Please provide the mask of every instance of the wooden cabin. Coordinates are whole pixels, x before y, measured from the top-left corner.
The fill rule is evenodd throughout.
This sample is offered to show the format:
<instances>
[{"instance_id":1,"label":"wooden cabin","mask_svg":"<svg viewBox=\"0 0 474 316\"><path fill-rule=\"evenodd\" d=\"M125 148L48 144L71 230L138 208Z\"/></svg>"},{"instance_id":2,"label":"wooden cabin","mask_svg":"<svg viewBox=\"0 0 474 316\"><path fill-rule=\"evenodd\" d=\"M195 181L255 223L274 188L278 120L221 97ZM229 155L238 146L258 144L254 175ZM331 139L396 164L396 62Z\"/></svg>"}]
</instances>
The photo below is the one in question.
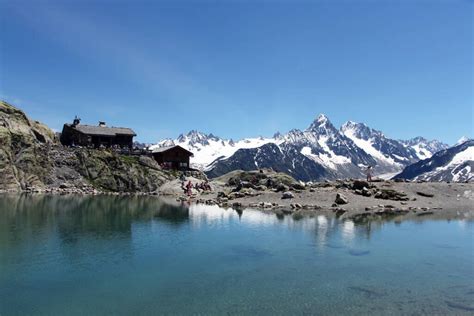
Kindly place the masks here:
<instances>
[{"instance_id":1,"label":"wooden cabin","mask_svg":"<svg viewBox=\"0 0 474 316\"><path fill-rule=\"evenodd\" d=\"M133 137L137 136L133 129L121 127L110 127L106 126L105 122L99 122L99 126L85 125L80 124L80 119L76 117L72 124L64 124L60 138L61 144L68 146L80 146L91 147L89 146L98 147L103 146L108 147L117 146L122 148L124 147L133 148Z\"/></svg>"},{"instance_id":2,"label":"wooden cabin","mask_svg":"<svg viewBox=\"0 0 474 316\"><path fill-rule=\"evenodd\" d=\"M186 170L190 168L190 159L193 155L193 153L187 150L180 146L177 145L173 146L169 146L157 148L153 150L152 154L154 158L159 164L165 168L177 170Z\"/></svg>"}]
</instances>

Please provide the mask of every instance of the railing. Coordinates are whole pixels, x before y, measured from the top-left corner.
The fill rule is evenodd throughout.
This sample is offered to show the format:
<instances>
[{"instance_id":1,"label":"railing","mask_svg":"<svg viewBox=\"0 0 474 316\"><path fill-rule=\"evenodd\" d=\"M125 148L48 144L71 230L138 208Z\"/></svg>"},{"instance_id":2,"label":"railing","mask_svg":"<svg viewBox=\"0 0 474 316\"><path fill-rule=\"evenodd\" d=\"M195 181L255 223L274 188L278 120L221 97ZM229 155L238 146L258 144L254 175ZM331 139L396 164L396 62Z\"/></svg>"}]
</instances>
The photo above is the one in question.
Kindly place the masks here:
<instances>
[{"instance_id":1,"label":"railing","mask_svg":"<svg viewBox=\"0 0 474 316\"><path fill-rule=\"evenodd\" d=\"M74 145L72 146L64 146L74 149L91 149L109 151L122 155L137 156L145 155L148 156L152 156L152 151L148 149L144 148L122 148L118 147L102 146L96 147L98 146L82 146Z\"/></svg>"}]
</instances>

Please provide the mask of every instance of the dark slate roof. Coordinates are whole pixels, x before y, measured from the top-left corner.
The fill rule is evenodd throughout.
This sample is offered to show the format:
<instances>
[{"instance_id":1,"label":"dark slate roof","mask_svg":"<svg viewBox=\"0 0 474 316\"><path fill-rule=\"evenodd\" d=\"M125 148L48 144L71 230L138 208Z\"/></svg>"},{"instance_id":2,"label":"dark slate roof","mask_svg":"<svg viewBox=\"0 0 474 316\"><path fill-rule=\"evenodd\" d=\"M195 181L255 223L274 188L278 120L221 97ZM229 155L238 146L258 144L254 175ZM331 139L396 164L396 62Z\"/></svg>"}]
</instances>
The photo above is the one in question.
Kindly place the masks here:
<instances>
[{"instance_id":1,"label":"dark slate roof","mask_svg":"<svg viewBox=\"0 0 474 316\"><path fill-rule=\"evenodd\" d=\"M132 136L136 136L136 134L133 130L129 128L119 127L95 126L87 125L81 125L81 124L74 127L71 124L70 126L80 132L84 134L90 135L107 136L114 136L121 135Z\"/></svg>"},{"instance_id":2,"label":"dark slate roof","mask_svg":"<svg viewBox=\"0 0 474 316\"><path fill-rule=\"evenodd\" d=\"M152 153L158 153L165 152L169 150L174 148L178 148L187 152L192 156L193 156L193 153L186 149L178 145L174 145L170 146L166 146L160 147L153 149Z\"/></svg>"}]
</instances>

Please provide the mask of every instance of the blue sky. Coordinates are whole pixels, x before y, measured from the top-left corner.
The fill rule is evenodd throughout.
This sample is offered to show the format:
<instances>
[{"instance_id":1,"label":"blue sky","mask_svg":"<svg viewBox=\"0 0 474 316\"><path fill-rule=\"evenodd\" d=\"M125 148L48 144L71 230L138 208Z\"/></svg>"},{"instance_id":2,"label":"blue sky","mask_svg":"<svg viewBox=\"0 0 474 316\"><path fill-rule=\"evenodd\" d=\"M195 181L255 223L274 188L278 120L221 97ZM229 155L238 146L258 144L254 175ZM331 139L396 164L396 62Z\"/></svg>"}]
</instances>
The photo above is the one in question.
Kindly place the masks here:
<instances>
[{"instance_id":1,"label":"blue sky","mask_svg":"<svg viewBox=\"0 0 474 316\"><path fill-rule=\"evenodd\" d=\"M28 115L59 130L77 114L86 124L104 120L110 125L134 127L139 141L152 142L195 129L234 139L257 135L270 136L277 131L285 132L293 128L305 129L319 113L325 113L337 127L348 120L363 122L393 138L408 138L420 135L452 143L463 135L473 136L473 2L465 0L439 1L282 1L84 1L0 1L0 97L24 109Z\"/></svg>"}]
</instances>

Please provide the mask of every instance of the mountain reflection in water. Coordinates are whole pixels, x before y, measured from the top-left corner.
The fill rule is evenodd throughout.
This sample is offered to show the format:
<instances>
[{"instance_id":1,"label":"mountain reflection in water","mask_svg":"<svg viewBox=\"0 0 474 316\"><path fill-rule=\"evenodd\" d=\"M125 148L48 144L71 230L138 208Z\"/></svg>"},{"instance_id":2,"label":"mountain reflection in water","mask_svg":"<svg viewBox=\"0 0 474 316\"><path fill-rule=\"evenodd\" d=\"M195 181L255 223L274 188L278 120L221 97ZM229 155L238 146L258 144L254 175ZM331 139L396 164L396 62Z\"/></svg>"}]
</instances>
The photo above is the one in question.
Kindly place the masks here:
<instances>
[{"instance_id":1,"label":"mountain reflection in water","mask_svg":"<svg viewBox=\"0 0 474 316\"><path fill-rule=\"evenodd\" d=\"M330 213L307 217L300 220L295 220L290 216L279 217L274 213L248 209L238 212L234 210L221 208L217 206L180 204L172 201L166 201L157 197L141 196L125 196L35 195L5 195L0 200L1 219L0 224L0 245L7 250L10 244L16 246L28 240L38 243L43 239L48 239L50 234L56 234L63 243L76 243L78 238L83 238L90 235L96 238L131 238L133 224L161 222L177 229L182 225L189 225L193 228L198 229L204 225L223 227L235 222L255 227L274 226L286 226L291 230L297 229L305 231L313 235L318 246L325 247L330 235L339 234L342 242L349 245L354 238L363 238L370 239L372 233L380 229L388 219L356 221L348 220L339 220Z\"/></svg>"}]
</instances>

